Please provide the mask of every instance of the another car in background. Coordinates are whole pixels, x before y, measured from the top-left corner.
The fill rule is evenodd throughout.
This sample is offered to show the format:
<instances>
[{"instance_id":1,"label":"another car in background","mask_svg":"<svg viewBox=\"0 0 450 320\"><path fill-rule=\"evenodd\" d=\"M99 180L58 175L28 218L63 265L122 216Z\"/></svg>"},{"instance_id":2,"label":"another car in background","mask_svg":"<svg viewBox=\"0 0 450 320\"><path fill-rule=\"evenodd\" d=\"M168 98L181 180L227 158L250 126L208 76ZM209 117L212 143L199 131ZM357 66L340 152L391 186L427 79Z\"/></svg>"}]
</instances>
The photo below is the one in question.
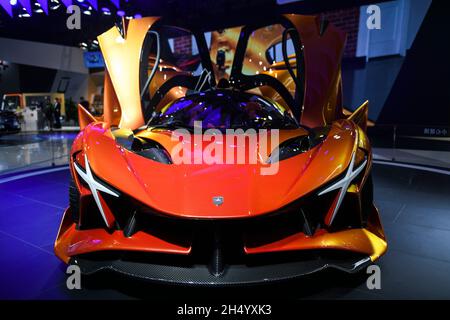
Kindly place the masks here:
<instances>
[{"instance_id":1,"label":"another car in background","mask_svg":"<svg viewBox=\"0 0 450 320\"><path fill-rule=\"evenodd\" d=\"M0 135L5 134L16 133L21 131L21 127L19 119L15 112L17 106L13 100L4 100L1 105L0 110Z\"/></svg>"}]
</instances>

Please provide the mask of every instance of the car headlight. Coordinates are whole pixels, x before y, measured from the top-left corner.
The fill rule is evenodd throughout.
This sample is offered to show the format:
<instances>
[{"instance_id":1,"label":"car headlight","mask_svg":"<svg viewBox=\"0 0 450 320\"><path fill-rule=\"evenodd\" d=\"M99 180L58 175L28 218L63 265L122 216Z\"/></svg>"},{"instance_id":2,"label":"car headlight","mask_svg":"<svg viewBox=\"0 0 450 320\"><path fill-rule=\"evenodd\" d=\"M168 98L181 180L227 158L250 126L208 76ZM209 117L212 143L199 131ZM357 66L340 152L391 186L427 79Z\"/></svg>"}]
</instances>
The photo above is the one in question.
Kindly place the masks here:
<instances>
[{"instance_id":1,"label":"car headlight","mask_svg":"<svg viewBox=\"0 0 450 320\"><path fill-rule=\"evenodd\" d=\"M152 140L137 138L135 138L132 147L132 151L137 154L144 157L161 163L168 164L172 164L172 161L170 155L165 148L158 143Z\"/></svg>"},{"instance_id":2,"label":"car headlight","mask_svg":"<svg viewBox=\"0 0 450 320\"><path fill-rule=\"evenodd\" d=\"M157 142L153 140L137 137L129 130L118 129L111 132L115 138L116 143L127 150L146 158L158 162L166 164L172 164L172 161L170 155L164 147Z\"/></svg>"},{"instance_id":3,"label":"car headlight","mask_svg":"<svg viewBox=\"0 0 450 320\"><path fill-rule=\"evenodd\" d=\"M267 161L269 164L273 163L290 158L297 155L305 152L309 149L309 145L308 136L299 136L301 137L296 137L283 142L274 150L270 156Z\"/></svg>"},{"instance_id":4,"label":"car headlight","mask_svg":"<svg viewBox=\"0 0 450 320\"><path fill-rule=\"evenodd\" d=\"M273 163L290 158L299 154L306 152L314 147L323 141L326 137L331 127L325 126L327 127L320 127L312 129L309 129L309 134L292 138L281 143L272 153L268 158L267 163Z\"/></svg>"}]
</instances>

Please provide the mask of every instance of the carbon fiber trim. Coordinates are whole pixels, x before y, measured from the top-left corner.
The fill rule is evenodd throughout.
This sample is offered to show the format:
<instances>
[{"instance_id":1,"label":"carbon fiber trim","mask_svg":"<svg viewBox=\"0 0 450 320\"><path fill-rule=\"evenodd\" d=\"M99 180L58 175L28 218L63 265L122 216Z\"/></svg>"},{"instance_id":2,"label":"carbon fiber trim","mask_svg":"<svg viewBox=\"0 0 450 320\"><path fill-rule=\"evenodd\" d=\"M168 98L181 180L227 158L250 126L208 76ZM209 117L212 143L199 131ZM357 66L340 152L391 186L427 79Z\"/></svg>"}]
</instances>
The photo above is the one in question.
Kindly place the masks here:
<instances>
[{"instance_id":1,"label":"carbon fiber trim","mask_svg":"<svg viewBox=\"0 0 450 320\"><path fill-rule=\"evenodd\" d=\"M82 274L89 275L102 271L111 271L135 278L153 282L198 286L225 286L257 284L290 280L330 268L336 269L350 273L358 272L372 263L370 257L358 254L343 259L335 258L316 257L307 260L283 262L268 264L248 264L226 265L221 275L214 275L207 265L194 264L190 265L182 264L178 265L166 263L159 264L119 259L103 260L80 257L72 258L70 263L80 267Z\"/></svg>"}]
</instances>

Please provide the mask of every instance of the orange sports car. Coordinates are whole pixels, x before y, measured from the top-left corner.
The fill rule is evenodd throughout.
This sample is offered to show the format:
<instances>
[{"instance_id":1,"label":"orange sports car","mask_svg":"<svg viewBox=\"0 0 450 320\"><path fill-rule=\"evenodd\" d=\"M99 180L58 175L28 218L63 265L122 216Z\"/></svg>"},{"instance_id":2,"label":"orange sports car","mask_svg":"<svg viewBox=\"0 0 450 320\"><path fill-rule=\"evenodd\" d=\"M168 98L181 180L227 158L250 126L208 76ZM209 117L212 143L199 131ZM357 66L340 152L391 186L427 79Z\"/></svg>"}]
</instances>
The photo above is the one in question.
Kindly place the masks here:
<instances>
[{"instance_id":1,"label":"orange sports car","mask_svg":"<svg viewBox=\"0 0 450 320\"><path fill-rule=\"evenodd\" d=\"M98 40L106 64L104 88L104 114L96 118L79 105L79 119L81 130L72 147L70 159L70 204L64 213L55 244L56 255L67 264L78 265L84 275L109 270L146 280L193 285L237 285L286 280L328 268L356 272L377 260L388 248L377 209L374 205L371 174L372 157L370 144L366 134L368 101L351 113L343 109L340 64L346 36L333 25L314 16L281 15L264 25L244 25L215 31L171 25L163 18L151 17L126 21L99 36Z\"/></svg>"}]
</instances>

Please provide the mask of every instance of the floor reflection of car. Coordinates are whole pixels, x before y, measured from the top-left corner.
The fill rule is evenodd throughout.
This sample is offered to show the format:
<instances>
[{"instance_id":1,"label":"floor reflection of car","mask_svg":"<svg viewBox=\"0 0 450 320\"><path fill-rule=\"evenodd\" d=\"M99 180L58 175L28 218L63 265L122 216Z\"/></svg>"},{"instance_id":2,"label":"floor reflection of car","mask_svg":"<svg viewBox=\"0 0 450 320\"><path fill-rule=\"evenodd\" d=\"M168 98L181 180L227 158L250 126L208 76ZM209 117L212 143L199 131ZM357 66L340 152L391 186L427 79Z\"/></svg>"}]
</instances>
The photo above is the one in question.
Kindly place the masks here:
<instances>
[{"instance_id":1,"label":"floor reflection of car","mask_svg":"<svg viewBox=\"0 0 450 320\"><path fill-rule=\"evenodd\" d=\"M0 135L4 134L15 133L20 132L21 128L20 122L19 119L13 110L11 109L3 102L0 109Z\"/></svg>"}]
</instances>

